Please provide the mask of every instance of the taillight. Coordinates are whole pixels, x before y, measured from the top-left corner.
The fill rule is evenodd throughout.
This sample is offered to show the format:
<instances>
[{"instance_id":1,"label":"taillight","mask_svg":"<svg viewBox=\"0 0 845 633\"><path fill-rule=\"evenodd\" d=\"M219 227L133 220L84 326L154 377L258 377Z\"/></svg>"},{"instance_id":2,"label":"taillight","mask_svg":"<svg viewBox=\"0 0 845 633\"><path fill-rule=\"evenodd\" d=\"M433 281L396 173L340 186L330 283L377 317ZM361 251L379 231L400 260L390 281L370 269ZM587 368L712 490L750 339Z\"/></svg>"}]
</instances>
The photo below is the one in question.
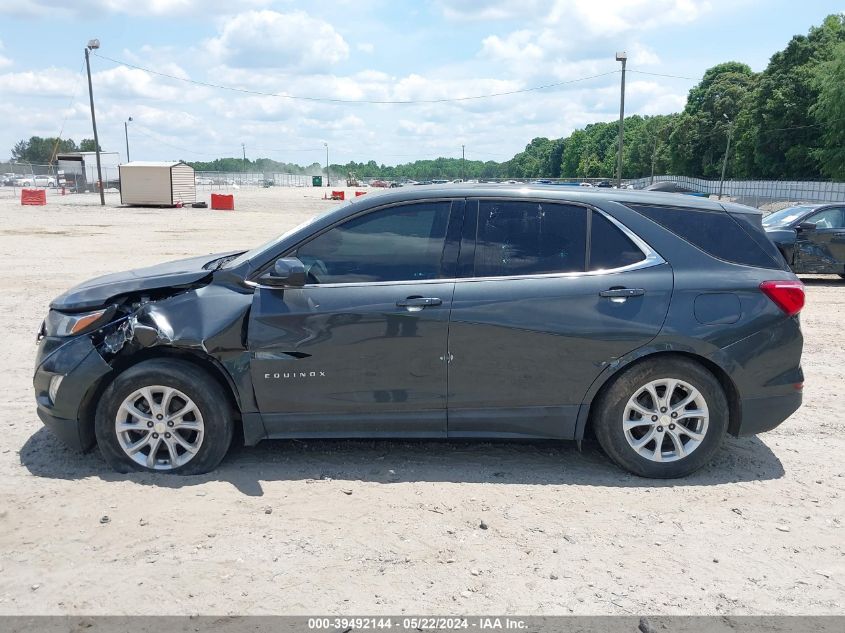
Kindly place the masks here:
<instances>
[{"instance_id":1,"label":"taillight","mask_svg":"<svg viewBox=\"0 0 845 633\"><path fill-rule=\"evenodd\" d=\"M805 292L803 283L799 281L788 281L765 281L760 284L760 289L780 308L789 316L793 316L801 311L805 303Z\"/></svg>"}]
</instances>

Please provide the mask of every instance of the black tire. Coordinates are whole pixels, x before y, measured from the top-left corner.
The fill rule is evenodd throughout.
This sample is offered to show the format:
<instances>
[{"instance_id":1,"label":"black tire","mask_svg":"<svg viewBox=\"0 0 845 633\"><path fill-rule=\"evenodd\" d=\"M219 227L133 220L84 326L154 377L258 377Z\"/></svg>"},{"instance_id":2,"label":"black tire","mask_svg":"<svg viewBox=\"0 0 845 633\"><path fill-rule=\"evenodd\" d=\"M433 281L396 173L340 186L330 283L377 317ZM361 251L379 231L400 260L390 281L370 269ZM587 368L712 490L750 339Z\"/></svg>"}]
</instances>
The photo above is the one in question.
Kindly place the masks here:
<instances>
[{"instance_id":1,"label":"black tire","mask_svg":"<svg viewBox=\"0 0 845 633\"><path fill-rule=\"evenodd\" d=\"M729 406L722 386L709 370L694 361L679 357L668 356L644 360L632 366L613 379L594 404L591 420L596 437L607 455L618 465L632 473L643 477L665 479L683 477L692 473L708 463L721 445L729 423ZM628 400L651 381L670 378L680 379L698 390L705 399L709 415L709 423L705 434L699 445L685 456L675 461L659 462L644 457L629 444L623 428L623 418Z\"/></svg>"},{"instance_id":2,"label":"black tire","mask_svg":"<svg viewBox=\"0 0 845 633\"><path fill-rule=\"evenodd\" d=\"M234 423L231 408L218 383L202 369L185 361L170 359L154 359L139 363L117 376L102 395L96 411L95 430L98 446L107 463L118 472L125 473L135 471L187 475L201 474L213 470L226 455L232 440ZM115 424L119 409L124 400L137 390L152 384L175 388L194 401L201 414L204 427L202 440L195 454L187 463L165 470L155 470L136 463L124 451L119 442Z\"/></svg>"}]
</instances>

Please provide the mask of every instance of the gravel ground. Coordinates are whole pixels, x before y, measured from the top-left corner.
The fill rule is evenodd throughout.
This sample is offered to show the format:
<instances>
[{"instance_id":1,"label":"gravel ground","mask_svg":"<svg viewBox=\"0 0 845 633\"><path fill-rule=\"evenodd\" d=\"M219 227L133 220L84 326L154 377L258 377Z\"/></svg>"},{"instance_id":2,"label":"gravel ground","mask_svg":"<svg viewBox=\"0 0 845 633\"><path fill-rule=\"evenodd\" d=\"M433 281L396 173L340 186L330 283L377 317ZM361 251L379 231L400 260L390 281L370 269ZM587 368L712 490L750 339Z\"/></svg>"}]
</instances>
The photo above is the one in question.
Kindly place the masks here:
<instances>
[{"instance_id":1,"label":"gravel ground","mask_svg":"<svg viewBox=\"0 0 845 633\"><path fill-rule=\"evenodd\" d=\"M833 277L807 277L808 305L803 313L806 383L804 407L779 428L758 438L729 439L712 465L681 482L654 482L625 475L589 443L581 453L570 443L265 442L255 448L235 448L214 474L185 478L114 474L95 451L83 456L67 450L44 429L35 414L31 383L35 334L50 299L68 286L92 276L194 254L252 246L337 203L321 200L323 189L236 190L236 211L122 209L114 193L103 210L94 196L49 196L47 207L21 207L10 191L0 191L0 357L3 401L0 427L0 614L468 613L575 614L842 614L845 579L844 543L845 435L845 348L842 344L845 282Z\"/></svg>"}]
</instances>

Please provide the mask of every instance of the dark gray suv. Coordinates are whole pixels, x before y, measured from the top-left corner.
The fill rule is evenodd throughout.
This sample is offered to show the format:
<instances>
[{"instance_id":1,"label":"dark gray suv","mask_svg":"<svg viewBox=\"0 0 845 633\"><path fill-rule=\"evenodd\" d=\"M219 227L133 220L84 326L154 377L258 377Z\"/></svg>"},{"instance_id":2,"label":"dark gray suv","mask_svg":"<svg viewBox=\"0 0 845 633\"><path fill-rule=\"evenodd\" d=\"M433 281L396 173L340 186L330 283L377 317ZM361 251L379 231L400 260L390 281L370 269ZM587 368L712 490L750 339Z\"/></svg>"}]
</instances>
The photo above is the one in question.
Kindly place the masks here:
<instances>
[{"instance_id":1,"label":"dark gray suv","mask_svg":"<svg viewBox=\"0 0 845 633\"><path fill-rule=\"evenodd\" d=\"M194 258L90 280L55 299L41 330L34 382L39 416L62 439L81 450L97 444L106 460L119 471L144 470L193 474L212 470L225 456L238 425L247 446L266 438L537 438L579 440L592 432L614 462L641 476L666 478L688 475L711 459L725 434L750 435L776 427L801 405L803 382L799 318L805 290L762 230L760 212L746 207L661 193L571 190L553 186L459 186L407 188L362 199L318 217L255 250Z\"/></svg>"}]
</instances>

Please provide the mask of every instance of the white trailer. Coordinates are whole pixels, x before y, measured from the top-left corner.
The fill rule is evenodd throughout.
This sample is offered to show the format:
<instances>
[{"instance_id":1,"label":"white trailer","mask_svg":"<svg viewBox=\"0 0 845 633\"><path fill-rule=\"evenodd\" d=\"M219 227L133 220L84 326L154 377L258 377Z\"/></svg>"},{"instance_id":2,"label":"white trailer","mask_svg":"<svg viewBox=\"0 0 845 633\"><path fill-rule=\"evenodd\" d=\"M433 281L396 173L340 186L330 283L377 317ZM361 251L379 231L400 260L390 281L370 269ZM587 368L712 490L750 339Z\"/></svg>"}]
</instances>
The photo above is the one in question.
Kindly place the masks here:
<instances>
[{"instance_id":1,"label":"white trailer","mask_svg":"<svg viewBox=\"0 0 845 633\"><path fill-rule=\"evenodd\" d=\"M77 191L96 191L97 175L96 152L74 152L56 155L57 165L58 184ZM119 185L118 167L120 160L120 155L116 152L104 152L100 152L102 178L105 188L115 187Z\"/></svg>"},{"instance_id":2,"label":"white trailer","mask_svg":"<svg viewBox=\"0 0 845 633\"><path fill-rule=\"evenodd\" d=\"M187 205L196 203L196 194L195 173L193 167L183 162L157 162L135 161L119 165L121 203L126 205L149 206L175 206L178 202Z\"/></svg>"}]
</instances>

